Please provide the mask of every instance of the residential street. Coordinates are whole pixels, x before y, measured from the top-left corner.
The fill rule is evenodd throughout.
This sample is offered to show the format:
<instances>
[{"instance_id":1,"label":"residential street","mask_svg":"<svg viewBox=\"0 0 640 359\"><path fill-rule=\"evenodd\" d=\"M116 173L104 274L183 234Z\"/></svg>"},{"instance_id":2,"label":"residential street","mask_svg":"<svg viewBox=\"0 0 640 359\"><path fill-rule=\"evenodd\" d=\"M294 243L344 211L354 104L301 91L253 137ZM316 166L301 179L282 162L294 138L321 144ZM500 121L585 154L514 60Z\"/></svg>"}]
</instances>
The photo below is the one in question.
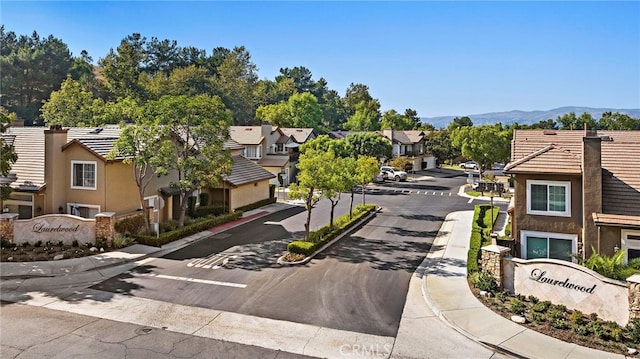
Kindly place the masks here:
<instances>
[{"instance_id":1,"label":"residential street","mask_svg":"<svg viewBox=\"0 0 640 359\"><path fill-rule=\"evenodd\" d=\"M62 299L63 303L52 305L54 309L68 310L70 303L74 306L73 312L90 316L73 316L72 320L90 321L100 317L110 327L125 326L122 331L136 332L145 329L139 324L154 323L157 318L175 317L175 323L165 330L176 343L183 340L179 333L193 333L188 328L197 322L203 331L209 321L228 322L231 327L248 320L264 330L264 340L272 340L279 325L301 325L299 335L312 328L326 328L328 336L360 335L362 340L380 345L390 345L397 334L412 275L427 253L448 212L473 208L468 199L456 195L465 178L437 178L432 180L401 183L381 183L366 190L366 203L378 203L383 209L371 221L341 240L307 264L300 266L282 266L275 263L283 252L286 242L302 235L306 213L302 207L294 206L208 237L158 258L150 257L137 263L101 270L102 279L93 272L54 279L27 279L20 287L30 291L22 301L40 303ZM206 350L237 351L242 359L246 353L257 353L251 357L287 357L284 353L261 348L238 346L232 348L214 339L226 338L222 332L213 336L204 333L211 341ZM317 228L328 221L329 201L322 201L313 212L312 228ZM27 320L23 323L2 323L2 331L11 330L12 326L38 327L39 323ZM349 198L345 195L336 209L336 217L348 211ZM10 317L4 313L18 313L24 308L19 305L3 305L3 319ZM237 339L241 343L248 343L273 349L284 347ZM41 316L55 318L64 314L40 309ZM81 304L88 297L103 303L97 306ZM80 327L68 328L65 340L74 336ZM168 351L156 352L175 357L177 344ZM119 312L126 307L136 308L133 312L129 308L121 315L107 313L113 310ZM145 314L144 308L157 308L154 313ZM105 319L121 320L132 324L115 323ZM47 293L44 297L32 294L40 290ZM119 345L117 350L128 350L133 347ZM391 348L380 348L381 353L389 353ZM362 196L356 195L355 204L360 203ZM302 339L292 336L286 343ZM11 288L8 282L2 288ZM101 346L102 341L91 344Z\"/></svg>"}]
</instances>

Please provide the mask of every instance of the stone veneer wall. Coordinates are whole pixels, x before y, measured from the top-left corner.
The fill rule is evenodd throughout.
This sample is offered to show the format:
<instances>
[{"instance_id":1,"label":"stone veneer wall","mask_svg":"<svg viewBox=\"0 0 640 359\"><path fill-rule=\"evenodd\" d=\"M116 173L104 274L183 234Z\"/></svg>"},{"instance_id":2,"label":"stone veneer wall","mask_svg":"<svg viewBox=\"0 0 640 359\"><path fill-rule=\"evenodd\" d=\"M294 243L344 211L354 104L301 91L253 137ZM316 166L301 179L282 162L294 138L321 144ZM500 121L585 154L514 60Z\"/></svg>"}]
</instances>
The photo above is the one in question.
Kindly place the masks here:
<instances>
[{"instance_id":1,"label":"stone veneer wall","mask_svg":"<svg viewBox=\"0 0 640 359\"><path fill-rule=\"evenodd\" d=\"M95 239L102 239L106 240L110 244L114 237L115 233L115 226L116 218L114 212L103 212L95 215L95 232L96 230Z\"/></svg>"},{"instance_id":2,"label":"stone veneer wall","mask_svg":"<svg viewBox=\"0 0 640 359\"><path fill-rule=\"evenodd\" d=\"M629 292L628 298L629 302L629 319L640 319L640 275L633 275L627 279L628 290Z\"/></svg>"},{"instance_id":3,"label":"stone veneer wall","mask_svg":"<svg viewBox=\"0 0 640 359\"><path fill-rule=\"evenodd\" d=\"M500 287L502 289L504 271L503 270L502 258L510 252L510 248L497 245L490 245L481 248L481 270L490 273L494 278Z\"/></svg>"},{"instance_id":4,"label":"stone veneer wall","mask_svg":"<svg viewBox=\"0 0 640 359\"><path fill-rule=\"evenodd\" d=\"M7 241L13 242L14 238L14 221L18 218L18 214L6 213L8 214L0 214L0 239L9 240Z\"/></svg>"}]
</instances>

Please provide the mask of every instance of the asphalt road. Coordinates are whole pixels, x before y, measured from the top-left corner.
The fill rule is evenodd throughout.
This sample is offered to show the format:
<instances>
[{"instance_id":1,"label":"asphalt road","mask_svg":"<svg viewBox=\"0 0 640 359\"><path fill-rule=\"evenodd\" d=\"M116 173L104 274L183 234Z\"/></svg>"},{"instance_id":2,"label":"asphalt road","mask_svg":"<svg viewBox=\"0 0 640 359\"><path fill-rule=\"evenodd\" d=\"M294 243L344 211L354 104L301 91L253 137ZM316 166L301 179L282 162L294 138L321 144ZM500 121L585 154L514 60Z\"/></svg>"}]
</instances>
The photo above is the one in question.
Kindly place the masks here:
<instances>
[{"instance_id":1,"label":"asphalt road","mask_svg":"<svg viewBox=\"0 0 640 359\"><path fill-rule=\"evenodd\" d=\"M472 208L469 200L456 195L459 186L464 183L465 178L442 178L429 181L377 184L366 191L366 203L376 203L384 208L371 221L334 245L304 266L281 266L275 263L288 241L301 235L306 214L301 206L269 215L205 239L163 257L151 260L143 265L92 287L96 289L180 304L201 307L383 336L396 336L411 275L427 253L447 213ZM315 228L328 222L328 201L322 201L315 210L312 224ZM336 216L346 212L350 200L345 195L336 209ZM358 194L356 204L362 199Z\"/></svg>"}]
</instances>

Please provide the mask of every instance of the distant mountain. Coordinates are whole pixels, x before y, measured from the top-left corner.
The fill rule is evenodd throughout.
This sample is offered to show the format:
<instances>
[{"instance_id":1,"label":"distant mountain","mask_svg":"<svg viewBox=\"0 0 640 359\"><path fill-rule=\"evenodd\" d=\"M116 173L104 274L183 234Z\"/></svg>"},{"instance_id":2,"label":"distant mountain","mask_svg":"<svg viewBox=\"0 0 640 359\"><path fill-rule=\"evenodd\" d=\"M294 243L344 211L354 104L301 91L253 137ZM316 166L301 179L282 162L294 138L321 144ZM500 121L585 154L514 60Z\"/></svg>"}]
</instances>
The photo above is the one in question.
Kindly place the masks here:
<instances>
[{"instance_id":1,"label":"distant mountain","mask_svg":"<svg viewBox=\"0 0 640 359\"><path fill-rule=\"evenodd\" d=\"M640 109L593 108L587 107L566 106L545 111L535 110L537 111L524 111L516 110L481 114L467 115L472 121L474 125L494 124L499 122L504 125L508 125L516 122L520 124L533 124L544 120L551 119L555 120L559 116L573 112L578 116L585 112L590 113L594 119L599 119L604 112L617 112L629 115L634 118L640 118ZM421 117L422 122L431 124L436 128L446 128L456 116L440 116L438 117ZM461 117L465 115L460 115L456 117Z\"/></svg>"}]
</instances>

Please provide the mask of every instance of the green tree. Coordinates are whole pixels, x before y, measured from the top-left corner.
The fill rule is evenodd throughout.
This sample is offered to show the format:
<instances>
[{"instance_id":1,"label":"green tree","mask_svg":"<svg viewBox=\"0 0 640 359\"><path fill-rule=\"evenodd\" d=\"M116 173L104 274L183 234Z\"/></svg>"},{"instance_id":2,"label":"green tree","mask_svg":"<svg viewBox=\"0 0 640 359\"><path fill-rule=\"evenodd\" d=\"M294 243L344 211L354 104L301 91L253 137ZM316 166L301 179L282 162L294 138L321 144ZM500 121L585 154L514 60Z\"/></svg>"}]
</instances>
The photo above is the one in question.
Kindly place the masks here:
<instances>
[{"instance_id":1,"label":"green tree","mask_svg":"<svg viewBox=\"0 0 640 359\"><path fill-rule=\"evenodd\" d=\"M373 178L379 174L380 170L380 165L379 161L375 157L367 156L358 156L356 164L356 170L355 179L356 183L360 184L361 188L362 198L362 204L366 204L365 197L365 193L367 185L372 182Z\"/></svg>"},{"instance_id":2,"label":"green tree","mask_svg":"<svg viewBox=\"0 0 640 359\"><path fill-rule=\"evenodd\" d=\"M597 129L597 124L596 122L589 113L584 113L577 118L575 112L571 112L557 117L556 121L559 126L561 130L583 130L586 123L588 129Z\"/></svg>"},{"instance_id":3,"label":"green tree","mask_svg":"<svg viewBox=\"0 0 640 359\"><path fill-rule=\"evenodd\" d=\"M12 146L7 143L1 134L5 132L7 127L10 126L15 118L15 114L9 112L1 106L0 109L0 176L4 177L8 176L12 166L17 160L17 155ZM8 183L0 183L0 200L8 199L11 189Z\"/></svg>"},{"instance_id":4,"label":"green tree","mask_svg":"<svg viewBox=\"0 0 640 359\"><path fill-rule=\"evenodd\" d=\"M69 71L69 74L73 80L77 81L81 84L83 89L90 92L96 97L98 94L98 84L94 73L94 69L92 64L93 60L86 50L81 50L81 56L73 58L73 63Z\"/></svg>"},{"instance_id":5,"label":"green tree","mask_svg":"<svg viewBox=\"0 0 640 359\"><path fill-rule=\"evenodd\" d=\"M425 153L431 153L436 159L436 164L439 166L443 164L445 160L452 159L460 155L460 151L453 146L450 135L448 130L443 129L438 131L432 131L425 135Z\"/></svg>"},{"instance_id":6,"label":"green tree","mask_svg":"<svg viewBox=\"0 0 640 359\"><path fill-rule=\"evenodd\" d=\"M360 132L362 133L353 133L348 135L345 139L347 143L353 150L353 152L356 157L361 156L368 156L380 159L385 158L390 158L392 154L392 146L390 142L378 134L374 133Z\"/></svg>"},{"instance_id":7,"label":"green tree","mask_svg":"<svg viewBox=\"0 0 640 359\"><path fill-rule=\"evenodd\" d=\"M308 93L297 93L291 96L287 102L282 102L275 104L258 107L256 111L256 118L276 126L283 127L312 128L318 130L322 122L322 112L316 98L312 94Z\"/></svg>"},{"instance_id":8,"label":"green tree","mask_svg":"<svg viewBox=\"0 0 640 359\"><path fill-rule=\"evenodd\" d=\"M345 95L343 99L344 105L346 112L347 117L351 117L355 114L357 109L356 106L362 102L367 103L374 101L374 98L370 95L369 91L369 87L363 84L359 84L351 83L347 89ZM379 106L374 110L379 112Z\"/></svg>"},{"instance_id":9,"label":"green tree","mask_svg":"<svg viewBox=\"0 0 640 359\"><path fill-rule=\"evenodd\" d=\"M137 33L134 33L124 38L116 50L110 49L109 53L104 58L99 61L101 75L104 79L102 85L108 99L113 100L120 98L129 97L137 99L146 99L147 96L144 88L139 81L140 76L142 72L142 67L147 55L145 50L146 38Z\"/></svg>"},{"instance_id":10,"label":"green tree","mask_svg":"<svg viewBox=\"0 0 640 359\"><path fill-rule=\"evenodd\" d=\"M257 106L254 96L254 87L258 79L256 66L252 63L250 53L242 46L236 47L228 54L217 68L217 76L215 76L214 83L217 92L222 99L225 105L232 111L233 119L233 123L237 125L247 125L252 123L254 118Z\"/></svg>"},{"instance_id":11,"label":"green tree","mask_svg":"<svg viewBox=\"0 0 640 359\"><path fill-rule=\"evenodd\" d=\"M229 127L231 123L231 114L218 97L208 97L201 95L192 97L184 96L165 96L150 105L160 125L165 127L172 134L178 136L177 140L171 142L175 145L172 150L173 160L163 164L163 170L175 169L178 173L178 181L171 184L180 191L180 215L178 221L179 227L183 227L188 198L195 191L208 186L215 186L219 183L221 176L230 174L232 160L228 150L224 148L224 143L229 137Z\"/></svg>"},{"instance_id":12,"label":"green tree","mask_svg":"<svg viewBox=\"0 0 640 359\"><path fill-rule=\"evenodd\" d=\"M92 93L83 89L82 85L78 81L74 80L69 76L62 84L60 90L52 92L50 97L43 105L41 109L43 121L47 126L58 125L69 127L88 125L92 125L94 116L94 101Z\"/></svg>"},{"instance_id":13,"label":"green tree","mask_svg":"<svg viewBox=\"0 0 640 359\"><path fill-rule=\"evenodd\" d=\"M164 133L156 118L143 109L140 110L134 124L127 125L123 124L120 134L108 156L109 159L122 159L125 164L131 165L134 179L138 188L140 206L143 210L147 234L150 233L150 217L144 201L146 189L153 179L168 174L168 168L162 164L169 163L172 159L173 146L171 141L166 140L169 136Z\"/></svg>"},{"instance_id":14,"label":"green tree","mask_svg":"<svg viewBox=\"0 0 640 359\"><path fill-rule=\"evenodd\" d=\"M423 125L421 120L416 111L412 109L408 108L409 109L405 109L404 117L409 121L412 123L412 127L408 129L419 129L424 126ZM430 128L431 131L435 128Z\"/></svg>"},{"instance_id":15,"label":"green tree","mask_svg":"<svg viewBox=\"0 0 640 359\"><path fill-rule=\"evenodd\" d=\"M332 163L336 156L331 152L319 152L310 148L300 155L297 167L299 171L298 176L298 182L290 185L289 197L295 199L303 199L305 203L305 208L307 212L307 216L305 224L305 240L309 241L310 224L312 211L323 196L317 191L322 184L326 182L326 176L330 174Z\"/></svg>"},{"instance_id":16,"label":"green tree","mask_svg":"<svg viewBox=\"0 0 640 359\"><path fill-rule=\"evenodd\" d=\"M472 121L469 117L465 116L461 117L455 117L449 125L447 129L451 132L456 129L459 129L463 127L469 127L473 126L473 122Z\"/></svg>"},{"instance_id":17,"label":"green tree","mask_svg":"<svg viewBox=\"0 0 640 359\"><path fill-rule=\"evenodd\" d=\"M347 122L343 124L345 129L355 131L375 131L380 130L380 114L378 110L380 106L376 99L368 102L362 101L355 106L355 113L347 119Z\"/></svg>"},{"instance_id":18,"label":"green tree","mask_svg":"<svg viewBox=\"0 0 640 359\"><path fill-rule=\"evenodd\" d=\"M72 64L72 58L66 44L52 35L42 39L35 30L31 36L22 35L18 37L12 32L5 32L3 24L0 28L0 40L2 48L0 52L0 105L24 120L26 125L31 125L38 122L40 109L44 100L50 97L51 92L58 89L61 83L66 77Z\"/></svg>"},{"instance_id":19,"label":"green tree","mask_svg":"<svg viewBox=\"0 0 640 359\"><path fill-rule=\"evenodd\" d=\"M152 77L148 76L141 77L143 83L149 93L155 98L159 98L165 95L172 95L176 96L183 95L191 96L202 95L213 95L214 89L212 79L206 68L194 65L190 65L185 67L179 67L174 69L168 74L161 72Z\"/></svg>"},{"instance_id":20,"label":"green tree","mask_svg":"<svg viewBox=\"0 0 640 359\"><path fill-rule=\"evenodd\" d=\"M346 110L342 100L336 90L329 90L324 92L322 97L322 101L319 101L323 114L323 122L319 129L335 130L342 128L347 119Z\"/></svg>"},{"instance_id":21,"label":"green tree","mask_svg":"<svg viewBox=\"0 0 640 359\"><path fill-rule=\"evenodd\" d=\"M605 112L599 120L598 123L598 128L606 130L640 130L640 119L633 118L626 114L622 114L617 112L614 113L610 112Z\"/></svg>"},{"instance_id":22,"label":"green tree","mask_svg":"<svg viewBox=\"0 0 640 359\"><path fill-rule=\"evenodd\" d=\"M381 123L381 129L406 130L411 130L417 128L414 119L400 114L396 111L392 109L384 112L382 116Z\"/></svg>"},{"instance_id":23,"label":"green tree","mask_svg":"<svg viewBox=\"0 0 640 359\"><path fill-rule=\"evenodd\" d=\"M495 162L507 162L510 155L510 149L511 131L502 129L501 126L483 125L485 126L462 127L453 131L451 137L453 146L461 150L463 156L479 163L481 175L483 169Z\"/></svg>"}]
</instances>

